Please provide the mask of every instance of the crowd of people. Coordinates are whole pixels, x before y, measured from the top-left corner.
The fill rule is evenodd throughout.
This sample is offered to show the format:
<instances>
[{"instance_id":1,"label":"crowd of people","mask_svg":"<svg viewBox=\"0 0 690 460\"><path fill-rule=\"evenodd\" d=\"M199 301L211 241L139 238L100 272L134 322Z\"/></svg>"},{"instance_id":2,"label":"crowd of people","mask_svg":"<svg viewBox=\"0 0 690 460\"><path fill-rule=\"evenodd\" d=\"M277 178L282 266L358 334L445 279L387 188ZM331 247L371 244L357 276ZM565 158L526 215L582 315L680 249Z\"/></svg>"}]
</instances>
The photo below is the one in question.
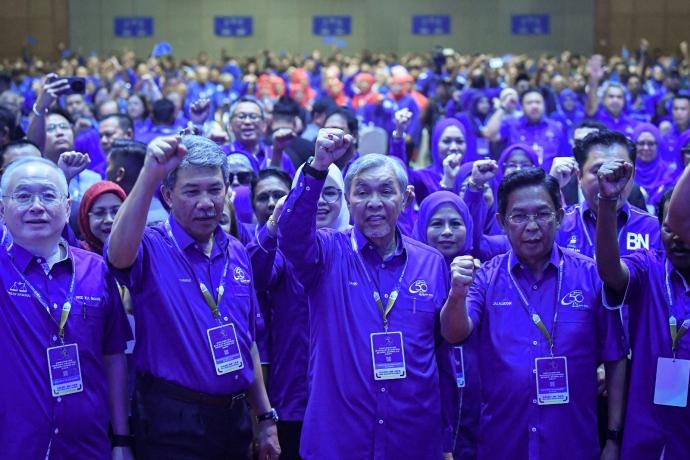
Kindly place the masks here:
<instances>
[{"instance_id":1,"label":"crowd of people","mask_svg":"<svg viewBox=\"0 0 690 460\"><path fill-rule=\"evenodd\" d=\"M293 55L264 52L250 58L200 56L183 61L168 55L139 59L130 51L107 57L64 54L57 63L25 57L0 64L0 170L2 241L0 252L0 343L10 362L7 378L0 380L0 459L240 459L683 459L689 437L690 318L690 56L686 42L666 56L643 39L636 50L607 58L563 52L560 56L464 55L450 49L400 56L372 52Z\"/></svg>"}]
</instances>

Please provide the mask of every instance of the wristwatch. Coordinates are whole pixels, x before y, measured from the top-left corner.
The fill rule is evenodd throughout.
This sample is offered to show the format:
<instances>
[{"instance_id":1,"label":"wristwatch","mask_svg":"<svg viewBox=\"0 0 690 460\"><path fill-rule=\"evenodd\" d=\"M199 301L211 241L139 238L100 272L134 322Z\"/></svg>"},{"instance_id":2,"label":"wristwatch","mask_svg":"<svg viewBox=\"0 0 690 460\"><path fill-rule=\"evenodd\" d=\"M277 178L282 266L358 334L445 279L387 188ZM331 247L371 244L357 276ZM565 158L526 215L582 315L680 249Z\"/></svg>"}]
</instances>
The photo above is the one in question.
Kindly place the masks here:
<instances>
[{"instance_id":1,"label":"wristwatch","mask_svg":"<svg viewBox=\"0 0 690 460\"><path fill-rule=\"evenodd\" d=\"M610 440L620 445L621 444L623 431L622 429L613 430L609 429L608 431L607 429L607 440Z\"/></svg>"},{"instance_id":2,"label":"wristwatch","mask_svg":"<svg viewBox=\"0 0 690 460\"><path fill-rule=\"evenodd\" d=\"M328 170L318 170L311 166L311 164L314 160L314 157L310 157L304 165L303 169L304 173L309 175L317 179L321 180L325 180L328 175Z\"/></svg>"},{"instance_id":3,"label":"wristwatch","mask_svg":"<svg viewBox=\"0 0 690 460\"><path fill-rule=\"evenodd\" d=\"M274 407L268 412L264 413L257 416L257 422L260 422L259 423L264 421L271 420L275 423L277 423L279 419L277 412Z\"/></svg>"}]
</instances>

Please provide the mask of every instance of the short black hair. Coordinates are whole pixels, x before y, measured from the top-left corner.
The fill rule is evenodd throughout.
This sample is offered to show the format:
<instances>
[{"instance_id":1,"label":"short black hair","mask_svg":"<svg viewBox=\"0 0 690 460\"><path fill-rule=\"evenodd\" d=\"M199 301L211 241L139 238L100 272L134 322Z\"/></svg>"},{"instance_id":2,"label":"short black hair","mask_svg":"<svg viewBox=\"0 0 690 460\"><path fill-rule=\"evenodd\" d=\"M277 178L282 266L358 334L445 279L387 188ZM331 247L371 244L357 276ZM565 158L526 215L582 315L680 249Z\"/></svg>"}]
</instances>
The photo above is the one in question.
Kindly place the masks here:
<instances>
[{"instance_id":1,"label":"short black hair","mask_svg":"<svg viewBox=\"0 0 690 460\"><path fill-rule=\"evenodd\" d=\"M687 100L690 104L690 94L684 92L680 92L682 93L677 94L673 97L673 101L681 99L682 100Z\"/></svg>"},{"instance_id":2,"label":"short black hair","mask_svg":"<svg viewBox=\"0 0 690 460\"><path fill-rule=\"evenodd\" d=\"M251 95L244 95L237 100L232 106L230 110L230 115L232 119L240 103L252 103L256 105L260 110L261 118L264 119L265 117L265 113L264 108L261 102L255 97Z\"/></svg>"},{"instance_id":3,"label":"short black hair","mask_svg":"<svg viewBox=\"0 0 690 460\"><path fill-rule=\"evenodd\" d=\"M293 122L295 118L299 116L300 111L300 107L298 103L293 99L289 96L284 95L280 97L273 107L273 120L278 119Z\"/></svg>"},{"instance_id":4,"label":"short black hair","mask_svg":"<svg viewBox=\"0 0 690 460\"><path fill-rule=\"evenodd\" d=\"M17 119L14 113L8 109L4 107L0 107L0 130L7 128L9 137L11 141L15 141L24 137L24 133L21 127L17 122Z\"/></svg>"},{"instance_id":5,"label":"short black hair","mask_svg":"<svg viewBox=\"0 0 690 460\"><path fill-rule=\"evenodd\" d=\"M159 124L170 125L174 124L175 120L175 107L174 103L170 99L163 98L154 102L152 110L152 122Z\"/></svg>"},{"instance_id":6,"label":"short black hair","mask_svg":"<svg viewBox=\"0 0 690 460\"><path fill-rule=\"evenodd\" d=\"M250 196L252 204L255 198L255 189L257 184L263 180L271 177L275 177L282 181L286 186L289 191L292 187L292 178L286 171L277 168L269 167L259 171L258 175L255 175L252 179L250 187Z\"/></svg>"},{"instance_id":7,"label":"short black hair","mask_svg":"<svg viewBox=\"0 0 690 460\"><path fill-rule=\"evenodd\" d=\"M326 120L332 116L337 115L342 116L345 120L351 135L355 138L359 137L358 136L358 121L356 116L352 110L346 107L339 107L337 106L331 110L327 113Z\"/></svg>"},{"instance_id":8,"label":"short black hair","mask_svg":"<svg viewBox=\"0 0 690 460\"><path fill-rule=\"evenodd\" d=\"M532 86L525 91L520 95L520 104L522 105L524 101L525 96L532 93L536 93L540 95L544 101L545 99L544 95L542 92L539 88Z\"/></svg>"},{"instance_id":9,"label":"short black hair","mask_svg":"<svg viewBox=\"0 0 690 460\"><path fill-rule=\"evenodd\" d=\"M562 209L561 200L560 187L558 181L554 177L547 175L543 169L538 167L529 167L514 172L504 177L501 182L498 189L498 212L503 215L506 214L509 196L514 191L520 188L531 186L543 186L547 191L553 202L555 210Z\"/></svg>"},{"instance_id":10,"label":"short black hair","mask_svg":"<svg viewBox=\"0 0 690 460\"><path fill-rule=\"evenodd\" d=\"M134 124L132 120L128 115L120 113L111 114L104 117L101 121L102 122L106 120L114 118L117 119L119 127L124 131L131 130L134 132Z\"/></svg>"},{"instance_id":11,"label":"short black hair","mask_svg":"<svg viewBox=\"0 0 690 460\"><path fill-rule=\"evenodd\" d=\"M664 222L664 216L665 218L664 211L665 205L669 202L672 196L675 187L671 187L671 188L665 191L656 206L657 217L661 226Z\"/></svg>"},{"instance_id":12,"label":"short black hair","mask_svg":"<svg viewBox=\"0 0 690 460\"><path fill-rule=\"evenodd\" d=\"M322 114L326 114L330 112L334 108L338 106L333 99L329 96L321 96L316 99L312 107L312 115L314 116Z\"/></svg>"},{"instance_id":13,"label":"short black hair","mask_svg":"<svg viewBox=\"0 0 690 460\"><path fill-rule=\"evenodd\" d=\"M113 142L108 156L112 158L112 161L118 164L124 165L125 169L129 171L137 171L137 175L143 166L146 154L147 147L145 143L127 139L118 139Z\"/></svg>"},{"instance_id":14,"label":"short black hair","mask_svg":"<svg viewBox=\"0 0 690 460\"><path fill-rule=\"evenodd\" d=\"M595 120L587 119L580 122L575 126L574 130L584 128L595 129L598 131L602 131L608 129L602 122Z\"/></svg>"},{"instance_id":15,"label":"short black hair","mask_svg":"<svg viewBox=\"0 0 690 460\"><path fill-rule=\"evenodd\" d=\"M610 147L614 145L621 145L626 149L630 157L630 161L635 165L636 155L636 145L622 133L606 129L590 133L582 140L577 149L574 149L574 154L580 170L582 171L591 150L594 146L599 145L606 147Z\"/></svg>"},{"instance_id":16,"label":"short black hair","mask_svg":"<svg viewBox=\"0 0 690 460\"><path fill-rule=\"evenodd\" d=\"M48 109L47 114L46 112L46 117L50 115L57 115L61 116L67 120L70 125L73 125L74 121L71 116L67 111L67 110L59 106L55 105Z\"/></svg>"},{"instance_id":17,"label":"short black hair","mask_svg":"<svg viewBox=\"0 0 690 460\"><path fill-rule=\"evenodd\" d=\"M40 153L40 149L37 144L32 141L25 138L21 138L23 139L14 140L10 142L4 146L0 147L0 167L4 162L4 157L7 151L13 148L19 148L25 146L32 146L36 148Z\"/></svg>"}]
</instances>

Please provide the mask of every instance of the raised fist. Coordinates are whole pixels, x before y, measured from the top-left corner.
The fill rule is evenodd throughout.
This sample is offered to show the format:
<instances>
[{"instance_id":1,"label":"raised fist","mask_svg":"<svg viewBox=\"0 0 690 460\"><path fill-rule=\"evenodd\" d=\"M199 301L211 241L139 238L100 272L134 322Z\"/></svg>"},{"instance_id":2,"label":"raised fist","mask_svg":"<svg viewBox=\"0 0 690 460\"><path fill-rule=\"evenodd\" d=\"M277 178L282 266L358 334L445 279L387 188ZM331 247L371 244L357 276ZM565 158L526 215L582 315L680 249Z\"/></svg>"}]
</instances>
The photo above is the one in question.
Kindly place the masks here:
<instances>
[{"instance_id":1,"label":"raised fist","mask_svg":"<svg viewBox=\"0 0 690 460\"><path fill-rule=\"evenodd\" d=\"M550 175L558 180L561 189L565 187L570 181L573 176L577 174L578 168L577 161L571 157L555 157L551 165Z\"/></svg>"},{"instance_id":2,"label":"raised fist","mask_svg":"<svg viewBox=\"0 0 690 460\"><path fill-rule=\"evenodd\" d=\"M633 166L629 163L619 159L605 162L599 169L597 174L599 185L599 193L603 198L612 199L619 198L632 176L633 172Z\"/></svg>"},{"instance_id":3,"label":"raised fist","mask_svg":"<svg viewBox=\"0 0 690 460\"><path fill-rule=\"evenodd\" d=\"M473 281L475 272L479 268L480 264L478 260L473 258L471 255L463 255L455 258L451 264L451 293L466 296L469 287Z\"/></svg>"},{"instance_id":4,"label":"raised fist","mask_svg":"<svg viewBox=\"0 0 690 460\"><path fill-rule=\"evenodd\" d=\"M168 136L154 139L148 146L144 165L146 171L146 175L141 175L149 178L157 183L161 181L173 170L180 164L187 152L186 148L181 142L180 136Z\"/></svg>"},{"instance_id":5,"label":"raised fist","mask_svg":"<svg viewBox=\"0 0 690 460\"><path fill-rule=\"evenodd\" d=\"M327 170L329 165L335 162L346 154L353 142L352 136L337 128L323 128L319 130L315 145L315 156L312 167L319 170Z\"/></svg>"}]
</instances>

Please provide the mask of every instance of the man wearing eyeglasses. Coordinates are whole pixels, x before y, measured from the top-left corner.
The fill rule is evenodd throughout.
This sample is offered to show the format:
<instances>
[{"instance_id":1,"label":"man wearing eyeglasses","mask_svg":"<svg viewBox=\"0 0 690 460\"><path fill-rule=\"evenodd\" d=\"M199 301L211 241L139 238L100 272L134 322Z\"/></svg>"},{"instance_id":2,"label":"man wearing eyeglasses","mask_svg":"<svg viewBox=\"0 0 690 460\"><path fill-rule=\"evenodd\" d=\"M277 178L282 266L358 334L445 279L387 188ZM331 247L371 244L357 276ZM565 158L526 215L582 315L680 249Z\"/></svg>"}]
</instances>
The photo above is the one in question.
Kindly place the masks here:
<instances>
[{"instance_id":1,"label":"man wearing eyeglasses","mask_svg":"<svg viewBox=\"0 0 690 460\"><path fill-rule=\"evenodd\" d=\"M471 259L457 257L451 265L453 280L449 297L441 312L441 325L444 338L451 343L459 343L474 333L479 335L480 376L482 383L482 407L477 459L514 458L598 459L600 454L597 426L597 365L602 361L606 362L609 397L609 430L619 435L622 424L626 345L621 324L616 312L604 308L600 303L601 287L594 261L562 248L554 242L564 214L560 204L560 193L557 181L539 168L527 168L505 177L498 190L498 220L509 240L510 252L491 259L476 272ZM616 455L619 445L613 440L606 445L605 455Z\"/></svg>"},{"instance_id":2,"label":"man wearing eyeglasses","mask_svg":"<svg viewBox=\"0 0 690 460\"><path fill-rule=\"evenodd\" d=\"M127 419L127 375L124 351L131 334L116 284L99 255L69 246L61 236L70 212L71 201L67 196L67 184L64 174L54 163L44 158L26 157L15 161L6 170L0 183L3 195L0 204L0 215L12 240L0 249L0 306L0 346L4 354L5 377L0 380L0 440L3 458L127 458L132 458ZM109 423L113 430L112 445L108 435Z\"/></svg>"},{"instance_id":3,"label":"man wearing eyeglasses","mask_svg":"<svg viewBox=\"0 0 690 460\"><path fill-rule=\"evenodd\" d=\"M273 167L282 168L292 176L295 172L295 168L286 152L280 151L274 153L271 146L262 142L265 135L266 123L264 109L255 98L248 96L242 96L231 110L230 127L235 139L225 152L241 152L248 156L256 173L266 167Z\"/></svg>"}]
</instances>

